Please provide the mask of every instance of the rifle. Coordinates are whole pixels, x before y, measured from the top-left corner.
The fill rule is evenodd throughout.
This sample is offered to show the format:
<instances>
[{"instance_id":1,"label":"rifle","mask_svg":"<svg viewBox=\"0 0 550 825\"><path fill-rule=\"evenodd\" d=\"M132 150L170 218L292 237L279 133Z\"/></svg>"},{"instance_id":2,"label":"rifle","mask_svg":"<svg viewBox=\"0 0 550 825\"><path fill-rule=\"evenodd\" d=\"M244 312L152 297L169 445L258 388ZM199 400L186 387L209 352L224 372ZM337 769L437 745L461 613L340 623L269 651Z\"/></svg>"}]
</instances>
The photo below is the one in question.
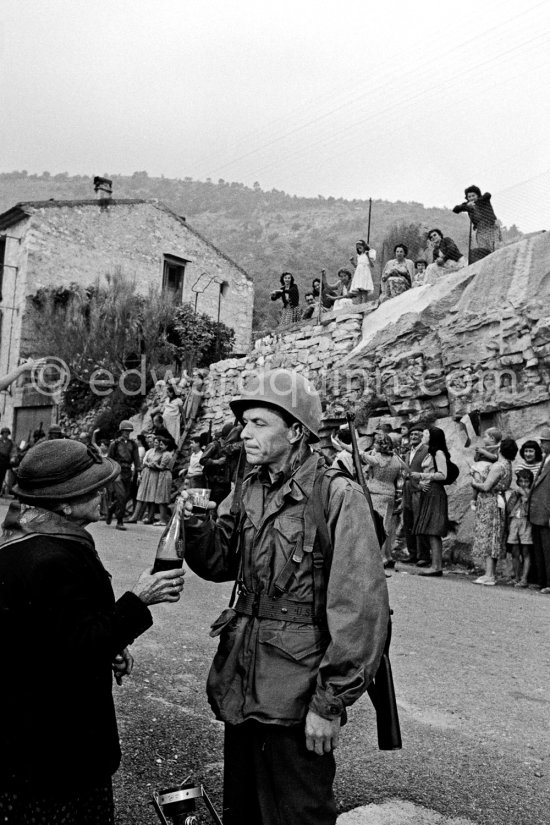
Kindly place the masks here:
<instances>
[{"instance_id":1,"label":"rifle","mask_svg":"<svg viewBox=\"0 0 550 825\"><path fill-rule=\"evenodd\" d=\"M373 681L366 689L376 711L378 743L380 750L394 750L402 748L402 742L398 712L389 653L392 631L391 616L394 612L390 610L386 640L381 661ZM351 435L353 460L356 473L370 508L375 528L377 527L377 521L370 494L363 475L354 421L355 413L348 413L346 417ZM377 528L377 534L380 541L380 536Z\"/></svg>"}]
</instances>

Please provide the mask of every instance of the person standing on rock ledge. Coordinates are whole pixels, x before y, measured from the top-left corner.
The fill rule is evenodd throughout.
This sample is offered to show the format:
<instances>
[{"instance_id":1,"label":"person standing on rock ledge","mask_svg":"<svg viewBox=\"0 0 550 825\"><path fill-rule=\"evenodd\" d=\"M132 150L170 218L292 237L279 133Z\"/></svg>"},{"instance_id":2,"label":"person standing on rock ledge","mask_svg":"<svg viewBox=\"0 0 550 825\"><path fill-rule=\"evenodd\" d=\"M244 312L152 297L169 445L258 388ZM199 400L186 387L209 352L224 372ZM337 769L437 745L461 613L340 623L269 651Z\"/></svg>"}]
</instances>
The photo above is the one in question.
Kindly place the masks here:
<instances>
[{"instance_id":1,"label":"person standing on rock ledge","mask_svg":"<svg viewBox=\"0 0 550 825\"><path fill-rule=\"evenodd\" d=\"M471 186L465 189L466 201L454 207L453 212L457 214L464 212L468 213L473 228L476 233L476 244L478 248L492 252L497 248L501 241L501 235L500 228L497 223L497 219L491 203L491 193L482 194L480 188L476 186Z\"/></svg>"},{"instance_id":2,"label":"person standing on rock ledge","mask_svg":"<svg viewBox=\"0 0 550 825\"><path fill-rule=\"evenodd\" d=\"M349 261L355 268L350 288L350 295L354 304L361 304L367 301L374 291L372 275L372 270L374 266L374 262L371 258L371 251L369 245L362 239L356 242L356 258L352 256ZM374 250L372 254L374 256Z\"/></svg>"},{"instance_id":3,"label":"person standing on rock ledge","mask_svg":"<svg viewBox=\"0 0 550 825\"><path fill-rule=\"evenodd\" d=\"M186 563L200 577L217 582L237 580L237 600L213 623L211 635L221 638L208 678L207 693L216 717L225 723L223 825L335 825L336 811L333 789L335 771L334 752L347 708L365 692L379 667L387 632L389 609L384 570L369 505L359 485L342 475L327 477L323 460L309 445L319 441L321 407L320 396L300 373L281 368L254 375L230 407L244 427L241 436L252 473L245 479L235 514L231 495L220 505L216 521L185 513Z\"/></svg>"}]
</instances>

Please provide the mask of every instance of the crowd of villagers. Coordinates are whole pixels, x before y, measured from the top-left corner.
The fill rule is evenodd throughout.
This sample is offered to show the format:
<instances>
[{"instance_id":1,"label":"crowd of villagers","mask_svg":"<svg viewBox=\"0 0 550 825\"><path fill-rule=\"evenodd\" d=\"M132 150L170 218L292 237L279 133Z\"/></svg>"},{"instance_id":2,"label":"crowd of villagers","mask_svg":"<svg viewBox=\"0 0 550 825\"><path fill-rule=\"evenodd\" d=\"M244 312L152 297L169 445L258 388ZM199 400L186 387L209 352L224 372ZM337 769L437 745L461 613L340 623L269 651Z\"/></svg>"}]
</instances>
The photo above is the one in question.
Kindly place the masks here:
<instances>
[{"instance_id":1,"label":"crowd of villagers","mask_svg":"<svg viewBox=\"0 0 550 825\"><path fill-rule=\"evenodd\" d=\"M398 243L394 246L392 258L385 263L381 276L380 293L377 297L372 276L377 254L364 239L357 240L355 255L350 257L348 265L339 269L335 283L328 283L326 270L321 270L321 277L313 278L310 291L305 293L303 305L300 300L300 291L291 272L283 272L280 277L280 286L271 293L271 301L281 301L280 327L301 321L317 318L322 312L347 309L356 304L361 304L375 300L382 302L397 296L411 289L433 284L443 275L457 270L495 251L501 243L501 231L492 206L490 193L484 193L476 186L470 186L465 191L465 201L452 209L456 213L467 212L475 234L475 247L466 255L460 250L452 238L447 236L437 227L427 232L428 254L414 261L410 257L406 243Z\"/></svg>"}]
</instances>

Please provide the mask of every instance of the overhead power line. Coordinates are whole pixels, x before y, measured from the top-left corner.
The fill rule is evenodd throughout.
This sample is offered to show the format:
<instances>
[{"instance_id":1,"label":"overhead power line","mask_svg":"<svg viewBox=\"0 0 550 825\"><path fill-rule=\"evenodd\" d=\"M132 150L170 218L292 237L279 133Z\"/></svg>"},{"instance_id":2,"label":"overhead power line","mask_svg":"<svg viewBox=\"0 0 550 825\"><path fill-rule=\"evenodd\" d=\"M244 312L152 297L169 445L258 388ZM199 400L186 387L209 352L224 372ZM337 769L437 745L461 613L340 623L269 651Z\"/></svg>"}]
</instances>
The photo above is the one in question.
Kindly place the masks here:
<instances>
[{"instance_id":1,"label":"overhead power line","mask_svg":"<svg viewBox=\"0 0 550 825\"><path fill-rule=\"evenodd\" d=\"M327 111L322 112L278 136L271 138L266 142L255 147L229 160L214 169L209 169L207 173L210 176L215 175L233 165L271 147L277 143L320 123L330 117L352 106L356 106L359 101L378 91L387 92L388 84L387 74L382 83L373 89L367 87L359 96L338 105ZM545 0L531 7L455 46L450 49L446 49L446 55L459 51L463 51L465 47L481 40L491 34L500 30L535 11L546 4ZM414 70L407 79L410 84L418 81L418 77L437 66L439 61L432 58L425 61L419 65L415 65ZM403 78L396 75L396 79L403 85ZM486 62L490 62L498 58L492 58ZM517 30L513 33L517 37ZM251 139L246 139L248 143Z\"/></svg>"},{"instance_id":2,"label":"overhead power line","mask_svg":"<svg viewBox=\"0 0 550 825\"><path fill-rule=\"evenodd\" d=\"M438 83L433 84L428 88L422 89L407 97L400 96L398 101L367 115L352 123L346 123L346 126L337 128L329 135L310 142L304 148L298 148L289 154L278 157L260 167L256 167L252 174L257 177L266 170L271 168L294 157L305 155L311 157L312 150L319 147L330 145L343 136L347 138L352 130L367 124L372 128L375 123L385 119L387 115L397 111L401 113L404 107L411 103L417 104L424 98L428 97L440 89L449 90L452 84L462 80L466 77L493 62L508 56L540 40L547 39L550 34L549 29L502 52L497 55L470 66L450 77L446 77ZM330 156L331 161L343 154L347 154L350 150L348 145L346 148ZM302 171L319 164L319 158L306 166L301 167ZM476 86L481 86L485 82L483 76L476 81ZM474 91L471 83L468 87L469 95ZM378 131L375 138L381 139ZM361 137L365 141L365 134Z\"/></svg>"}]
</instances>

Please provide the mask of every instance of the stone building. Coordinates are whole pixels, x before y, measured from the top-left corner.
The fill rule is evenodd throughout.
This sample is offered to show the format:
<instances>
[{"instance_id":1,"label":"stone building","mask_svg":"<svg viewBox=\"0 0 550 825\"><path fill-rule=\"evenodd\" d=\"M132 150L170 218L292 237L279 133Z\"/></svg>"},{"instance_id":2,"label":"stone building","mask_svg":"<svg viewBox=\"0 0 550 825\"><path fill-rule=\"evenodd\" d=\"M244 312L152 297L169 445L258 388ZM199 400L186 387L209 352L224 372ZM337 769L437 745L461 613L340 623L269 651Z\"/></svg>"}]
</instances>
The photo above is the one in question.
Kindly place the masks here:
<instances>
[{"instance_id":1,"label":"stone building","mask_svg":"<svg viewBox=\"0 0 550 825\"><path fill-rule=\"evenodd\" d=\"M116 269L135 279L137 292L146 294L151 286L156 286L172 297L175 304L189 302L200 312L224 323L235 331L235 349L237 353L247 351L250 344L253 304L253 282L246 272L189 225L185 220L158 201L134 199L110 199L110 188L97 186L99 199L93 200L22 202L0 215L0 375L8 374L24 357L33 356L27 299L42 287L63 286L76 282L86 286ZM0 412L2 422L15 429L16 438L21 439L42 420L46 429L52 421L51 400L27 388L16 387L0 396Z\"/></svg>"}]
</instances>

